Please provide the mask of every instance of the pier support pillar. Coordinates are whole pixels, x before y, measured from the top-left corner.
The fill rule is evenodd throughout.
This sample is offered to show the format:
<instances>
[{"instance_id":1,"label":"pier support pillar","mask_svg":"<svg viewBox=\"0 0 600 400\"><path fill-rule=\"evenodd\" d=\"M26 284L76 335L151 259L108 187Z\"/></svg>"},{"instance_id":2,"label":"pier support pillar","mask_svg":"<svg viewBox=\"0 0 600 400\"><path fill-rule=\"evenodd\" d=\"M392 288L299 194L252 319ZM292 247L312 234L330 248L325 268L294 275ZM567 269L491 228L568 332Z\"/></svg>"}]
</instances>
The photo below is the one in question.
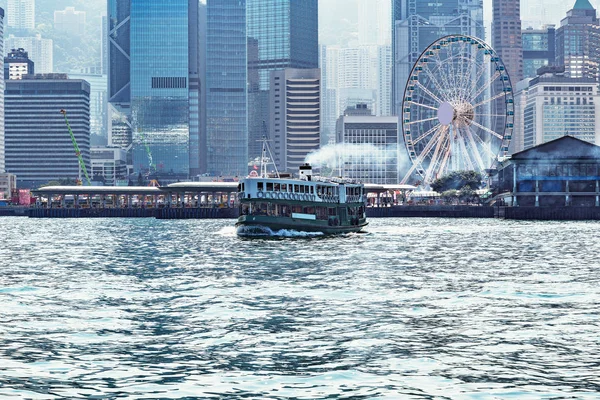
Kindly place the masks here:
<instances>
[{"instance_id":1,"label":"pier support pillar","mask_svg":"<svg viewBox=\"0 0 600 400\"><path fill-rule=\"evenodd\" d=\"M570 200L570 193L569 182L570 181L566 180L566 189L565 202L565 206L569 206Z\"/></svg>"},{"instance_id":2,"label":"pier support pillar","mask_svg":"<svg viewBox=\"0 0 600 400\"><path fill-rule=\"evenodd\" d=\"M536 180L535 183L535 194L536 192L535 201L535 207L539 207L539 180Z\"/></svg>"},{"instance_id":3,"label":"pier support pillar","mask_svg":"<svg viewBox=\"0 0 600 400\"><path fill-rule=\"evenodd\" d=\"M78 209L79 207L79 196L77 193L74 197L75 208Z\"/></svg>"}]
</instances>

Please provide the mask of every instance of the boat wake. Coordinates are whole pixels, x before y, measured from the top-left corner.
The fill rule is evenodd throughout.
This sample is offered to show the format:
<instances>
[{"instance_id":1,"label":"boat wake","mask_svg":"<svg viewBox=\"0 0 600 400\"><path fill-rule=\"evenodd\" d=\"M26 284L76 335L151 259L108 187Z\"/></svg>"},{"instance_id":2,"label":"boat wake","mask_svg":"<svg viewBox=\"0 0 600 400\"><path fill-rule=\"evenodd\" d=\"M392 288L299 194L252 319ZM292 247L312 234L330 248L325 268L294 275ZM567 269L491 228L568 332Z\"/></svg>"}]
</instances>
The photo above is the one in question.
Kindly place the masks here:
<instances>
[{"instance_id":1,"label":"boat wake","mask_svg":"<svg viewBox=\"0 0 600 400\"><path fill-rule=\"evenodd\" d=\"M325 234L322 232L308 232L285 229L274 231L268 227L260 226L241 226L237 228L237 232L238 236L245 237L250 237L267 238L271 237L276 238L306 238L319 237Z\"/></svg>"}]
</instances>

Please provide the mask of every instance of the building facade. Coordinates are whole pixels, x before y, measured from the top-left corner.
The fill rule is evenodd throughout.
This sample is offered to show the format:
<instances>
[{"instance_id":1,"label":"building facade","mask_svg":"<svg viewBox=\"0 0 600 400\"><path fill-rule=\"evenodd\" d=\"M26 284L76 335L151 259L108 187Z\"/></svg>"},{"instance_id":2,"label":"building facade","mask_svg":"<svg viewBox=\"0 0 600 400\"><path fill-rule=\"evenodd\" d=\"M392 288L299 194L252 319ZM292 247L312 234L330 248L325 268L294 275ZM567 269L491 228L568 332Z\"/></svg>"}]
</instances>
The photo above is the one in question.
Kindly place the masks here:
<instances>
[{"instance_id":1,"label":"building facade","mask_svg":"<svg viewBox=\"0 0 600 400\"><path fill-rule=\"evenodd\" d=\"M600 207L600 147L570 136L565 136L517 153L499 166L498 181L499 193L506 193L505 203L514 207L563 207L567 206L584 207Z\"/></svg>"},{"instance_id":2,"label":"building facade","mask_svg":"<svg viewBox=\"0 0 600 400\"><path fill-rule=\"evenodd\" d=\"M598 87L593 78L568 78L564 73L548 72L530 80L524 96L520 101L524 104L522 117L523 131L523 148L526 149L568 135L587 142L600 144L600 99L598 91ZM517 107L514 112L519 112Z\"/></svg>"},{"instance_id":3,"label":"building facade","mask_svg":"<svg viewBox=\"0 0 600 400\"><path fill-rule=\"evenodd\" d=\"M444 1L392 0L392 37L393 77L393 91L392 98L395 115L400 115L399 110L401 106L405 87L411 70L422 51L436 40L450 34L462 34L481 38L485 37L483 18L483 0L452 0Z\"/></svg>"},{"instance_id":4,"label":"building facade","mask_svg":"<svg viewBox=\"0 0 600 400\"><path fill-rule=\"evenodd\" d=\"M70 79L77 79L86 80L90 85L91 90L90 95L90 120L91 142L91 146L104 146L108 145L108 110L107 87L107 75L85 74L69 74Z\"/></svg>"},{"instance_id":5,"label":"building facade","mask_svg":"<svg viewBox=\"0 0 600 400\"><path fill-rule=\"evenodd\" d=\"M28 54L30 59L34 62L36 73L46 74L53 72L53 43L52 39L43 39L39 33L34 37L16 37L12 34L5 40L6 48L9 49L14 49L23 48Z\"/></svg>"},{"instance_id":6,"label":"building facade","mask_svg":"<svg viewBox=\"0 0 600 400\"><path fill-rule=\"evenodd\" d=\"M5 119L5 108L4 104L5 90L5 81L3 75L0 79L0 173L4 173L5 169ZM4 22L5 16L3 8L0 8L0 54L4 54ZM4 57L0 57L0 62L4 62Z\"/></svg>"},{"instance_id":7,"label":"building facade","mask_svg":"<svg viewBox=\"0 0 600 400\"><path fill-rule=\"evenodd\" d=\"M36 75L34 79L10 80L6 82L5 101L6 108L5 135L6 151L6 171L17 175L18 187L33 188L52 180L67 179L76 179L80 176L79 163L63 115L58 111L65 109L87 170L90 168L90 86L86 81L68 79L64 74L55 74L50 76Z\"/></svg>"},{"instance_id":8,"label":"building facade","mask_svg":"<svg viewBox=\"0 0 600 400\"><path fill-rule=\"evenodd\" d=\"M19 30L31 30L35 29L35 0L8 0L7 5L7 26Z\"/></svg>"},{"instance_id":9,"label":"building facade","mask_svg":"<svg viewBox=\"0 0 600 400\"><path fill-rule=\"evenodd\" d=\"M246 0L247 6L248 64L249 140L249 158L255 158L261 155L261 137L267 133L265 127L268 122L270 73L275 70L287 68L304 69L314 69L319 68L318 27L318 0Z\"/></svg>"},{"instance_id":10,"label":"building facade","mask_svg":"<svg viewBox=\"0 0 600 400\"><path fill-rule=\"evenodd\" d=\"M520 0L493 0L492 46L497 53L501 58L512 81L516 83L522 79L523 75L523 49L520 10Z\"/></svg>"},{"instance_id":11,"label":"building facade","mask_svg":"<svg viewBox=\"0 0 600 400\"><path fill-rule=\"evenodd\" d=\"M232 2L227 0L208 0L206 8L207 27L206 42L206 174L217 176L245 176L248 171L248 118L247 91L248 73L246 19L246 0Z\"/></svg>"},{"instance_id":12,"label":"building facade","mask_svg":"<svg viewBox=\"0 0 600 400\"><path fill-rule=\"evenodd\" d=\"M90 151L91 159L90 161L91 165L90 177L96 182L100 181L104 183L105 186L116 186L120 183L128 182L127 167L127 158L125 150L118 147L91 147Z\"/></svg>"},{"instance_id":13,"label":"building facade","mask_svg":"<svg viewBox=\"0 0 600 400\"><path fill-rule=\"evenodd\" d=\"M197 122L199 112L198 29L198 2L191 0L176 0L169 3L109 0L108 4L109 56L108 94L109 100L109 132L110 144L128 149L133 174L151 174L165 181L171 181L188 178L190 171L190 142L199 135L199 126Z\"/></svg>"},{"instance_id":14,"label":"building facade","mask_svg":"<svg viewBox=\"0 0 600 400\"><path fill-rule=\"evenodd\" d=\"M33 61L30 58L29 60L28 53L21 48L19 49L12 49L4 59L4 80L15 79L21 79L23 75L31 74L35 74L34 65Z\"/></svg>"},{"instance_id":15,"label":"building facade","mask_svg":"<svg viewBox=\"0 0 600 400\"><path fill-rule=\"evenodd\" d=\"M344 161L342 165L344 177L355 179L363 183L380 184L397 184L399 181L397 164L398 156L398 117L392 116L354 115L354 112L347 113L338 120L337 143L349 146L341 148L349 150L343 155Z\"/></svg>"},{"instance_id":16,"label":"building facade","mask_svg":"<svg viewBox=\"0 0 600 400\"><path fill-rule=\"evenodd\" d=\"M579 78L586 77L598 80L599 74L600 46L600 22L594 9L588 0L577 0L573 8L568 12L566 17L561 21L560 26L556 31L556 66L565 66L565 73L568 77Z\"/></svg>"},{"instance_id":17,"label":"building facade","mask_svg":"<svg viewBox=\"0 0 600 400\"><path fill-rule=\"evenodd\" d=\"M535 78L537 75L537 70L542 67L554 65L556 61L555 52L555 29L554 25L547 25L539 29L533 29L529 28L522 31L523 55L523 78Z\"/></svg>"},{"instance_id":18,"label":"building facade","mask_svg":"<svg viewBox=\"0 0 600 400\"><path fill-rule=\"evenodd\" d=\"M272 145L271 150L279 171L295 172L305 161L306 157L310 152L318 150L320 146L320 113L321 73L319 69L294 69L289 68L271 72L270 93L269 97L271 121L270 120Z\"/></svg>"},{"instance_id":19,"label":"building facade","mask_svg":"<svg viewBox=\"0 0 600 400\"><path fill-rule=\"evenodd\" d=\"M84 35L86 23L86 12L77 10L73 7L66 7L63 11L54 11L54 28L58 31L72 35L77 35L79 36Z\"/></svg>"}]
</instances>

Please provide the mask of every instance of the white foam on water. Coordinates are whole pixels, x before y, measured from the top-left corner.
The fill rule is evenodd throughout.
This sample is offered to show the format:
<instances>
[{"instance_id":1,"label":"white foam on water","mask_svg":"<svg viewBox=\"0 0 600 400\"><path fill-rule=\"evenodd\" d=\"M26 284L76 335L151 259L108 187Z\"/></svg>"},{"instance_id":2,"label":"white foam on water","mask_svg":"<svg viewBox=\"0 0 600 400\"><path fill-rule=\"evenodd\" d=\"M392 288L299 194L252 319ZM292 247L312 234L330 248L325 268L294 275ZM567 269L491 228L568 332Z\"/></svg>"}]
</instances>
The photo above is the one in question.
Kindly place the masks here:
<instances>
[{"instance_id":1,"label":"white foam on water","mask_svg":"<svg viewBox=\"0 0 600 400\"><path fill-rule=\"evenodd\" d=\"M307 232L294 230L284 229L274 231L268 227L258 226L252 226L250 227L244 227L238 230L238 235L245 237L274 237L297 238L307 238L323 236L325 234L322 232Z\"/></svg>"}]
</instances>

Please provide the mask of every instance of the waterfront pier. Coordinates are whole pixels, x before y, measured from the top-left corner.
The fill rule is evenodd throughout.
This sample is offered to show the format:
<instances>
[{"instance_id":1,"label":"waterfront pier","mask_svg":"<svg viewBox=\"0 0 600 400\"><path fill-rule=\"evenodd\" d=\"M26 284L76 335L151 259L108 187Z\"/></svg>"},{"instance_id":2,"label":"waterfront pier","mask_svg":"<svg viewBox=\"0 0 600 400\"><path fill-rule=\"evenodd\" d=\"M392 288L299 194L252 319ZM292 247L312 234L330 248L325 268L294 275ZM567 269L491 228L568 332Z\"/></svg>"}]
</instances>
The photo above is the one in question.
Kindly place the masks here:
<instances>
[{"instance_id":1,"label":"waterfront pier","mask_svg":"<svg viewBox=\"0 0 600 400\"><path fill-rule=\"evenodd\" d=\"M35 205L29 210L29 217L37 218L117 217L153 217L163 219L207 218L233 218L237 209L237 182L186 182L173 184L163 187L125 186L49 186L33 190L32 194L37 198Z\"/></svg>"}]
</instances>

